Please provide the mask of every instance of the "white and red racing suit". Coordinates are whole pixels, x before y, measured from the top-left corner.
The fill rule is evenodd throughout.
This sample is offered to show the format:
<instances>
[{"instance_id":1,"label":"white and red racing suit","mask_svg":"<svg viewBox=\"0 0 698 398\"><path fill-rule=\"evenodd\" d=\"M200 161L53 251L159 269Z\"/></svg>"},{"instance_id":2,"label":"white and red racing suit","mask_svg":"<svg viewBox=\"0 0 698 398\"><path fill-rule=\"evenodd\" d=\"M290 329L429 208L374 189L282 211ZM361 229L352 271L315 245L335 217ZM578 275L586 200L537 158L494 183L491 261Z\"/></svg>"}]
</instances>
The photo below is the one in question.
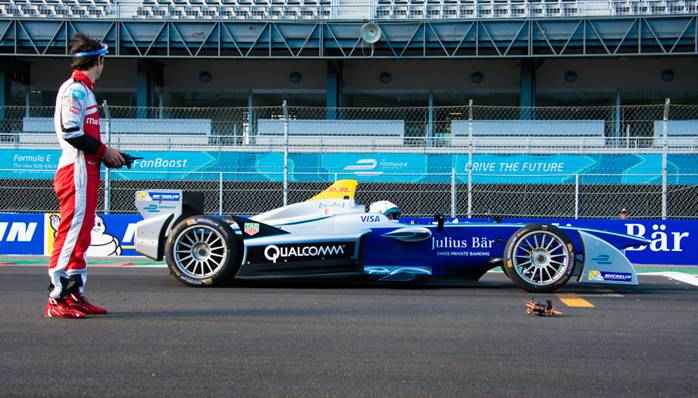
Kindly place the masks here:
<instances>
[{"instance_id":1,"label":"white and red racing suit","mask_svg":"<svg viewBox=\"0 0 698 398\"><path fill-rule=\"evenodd\" d=\"M54 179L54 189L59 203L61 220L57 232L48 271L52 286L49 295L54 298L60 298L65 292L65 285L68 280L77 280L82 294L86 280L86 264L85 255L91 240L91 231L94 224L98 195L100 163L107 147L101 143L99 109L93 92L94 84L83 72L75 70L69 80L62 84L57 95L54 122L55 129L62 152Z\"/></svg>"}]
</instances>

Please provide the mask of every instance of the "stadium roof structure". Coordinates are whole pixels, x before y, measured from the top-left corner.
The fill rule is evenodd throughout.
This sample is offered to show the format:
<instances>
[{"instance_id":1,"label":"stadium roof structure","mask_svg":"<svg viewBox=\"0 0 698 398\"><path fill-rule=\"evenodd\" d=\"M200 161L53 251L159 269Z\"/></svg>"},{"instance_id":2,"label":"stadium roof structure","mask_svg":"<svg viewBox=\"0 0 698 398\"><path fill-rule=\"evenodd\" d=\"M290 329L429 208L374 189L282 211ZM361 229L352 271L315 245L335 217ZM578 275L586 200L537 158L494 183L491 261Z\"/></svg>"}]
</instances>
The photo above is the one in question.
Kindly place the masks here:
<instances>
[{"instance_id":1,"label":"stadium roof structure","mask_svg":"<svg viewBox=\"0 0 698 398\"><path fill-rule=\"evenodd\" d=\"M314 58L337 59L363 58L523 58L685 55L698 54L698 15L674 15L621 17L590 17L433 20L374 20L381 32L380 40L372 46L361 39L361 27L368 21L362 20L224 20L78 19L0 18L0 55L36 57L67 56L69 39L75 32L83 32L108 43L112 56L130 58Z\"/></svg>"}]
</instances>

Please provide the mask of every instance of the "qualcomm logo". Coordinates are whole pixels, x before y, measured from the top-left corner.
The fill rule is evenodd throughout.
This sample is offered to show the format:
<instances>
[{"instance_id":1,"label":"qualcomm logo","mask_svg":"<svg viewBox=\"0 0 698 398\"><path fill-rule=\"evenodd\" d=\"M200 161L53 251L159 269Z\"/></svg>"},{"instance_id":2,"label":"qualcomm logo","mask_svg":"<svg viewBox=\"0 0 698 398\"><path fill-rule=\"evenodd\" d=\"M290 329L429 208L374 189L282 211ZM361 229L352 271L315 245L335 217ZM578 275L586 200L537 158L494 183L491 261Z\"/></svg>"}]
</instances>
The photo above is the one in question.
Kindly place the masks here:
<instances>
[{"instance_id":1,"label":"qualcomm logo","mask_svg":"<svg viewBox=\"0 0 698 398\"><path fill-rule=\"evenodd\" d=\"M354 172L355 175L362 176L376 176L384 174L382 171L376 171L379 162L375 159L358 159L354 164L346 166L343 170L346 171Z\"/></svg>"},{"instance_id":2,"label":"qualcomm logo","mask_svg":"<svg viewBox=\"0 0 698 398\"><path fill-rule=\"evenodd\" d=\"M344 254L344 245L330 245L314 246L314 245L295 247L280 247L276 245L270 245L265 247L264 251L264 255L266 259L276 264L279 258L298 257L312 257L335 256Z\"/></svg>"},{"instance_id":3,"label":"qualcomm logo","mask_svg":"<svg viewBox=\"0 0 698 398\"><path fill-rule=\"evenodd\" d=\"M34 236L38 223L34 222L24 223L26 222L14 222L10 223L6 222L0 222L0 241L11 242L31 242Z\"/></svg>"}]
</instances>

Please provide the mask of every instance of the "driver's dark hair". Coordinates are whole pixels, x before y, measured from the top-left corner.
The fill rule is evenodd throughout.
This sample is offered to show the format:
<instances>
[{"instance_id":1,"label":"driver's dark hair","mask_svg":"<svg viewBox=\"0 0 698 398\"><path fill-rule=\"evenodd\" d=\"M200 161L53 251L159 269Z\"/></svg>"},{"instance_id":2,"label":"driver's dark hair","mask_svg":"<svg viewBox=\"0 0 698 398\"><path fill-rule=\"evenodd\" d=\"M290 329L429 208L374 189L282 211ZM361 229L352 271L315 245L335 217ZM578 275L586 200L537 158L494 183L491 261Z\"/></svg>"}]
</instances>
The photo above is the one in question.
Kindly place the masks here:
<instances>
[{"instance_id":1,"label":"driver's dark hair","mask_svg":"<svg viewBox=\"0 0 698 398\"><path fill-rule=\"evenodd\" d=\"M72 37L70 45L70 54L72 55L81 52L95 51L101 48L101 44L97 41L90 38L86 35L78 32ZM75 57L72 59L71 68L75 70L88 70L97 64L99 56L92 57Z\"/></svg>"}]
</instances>

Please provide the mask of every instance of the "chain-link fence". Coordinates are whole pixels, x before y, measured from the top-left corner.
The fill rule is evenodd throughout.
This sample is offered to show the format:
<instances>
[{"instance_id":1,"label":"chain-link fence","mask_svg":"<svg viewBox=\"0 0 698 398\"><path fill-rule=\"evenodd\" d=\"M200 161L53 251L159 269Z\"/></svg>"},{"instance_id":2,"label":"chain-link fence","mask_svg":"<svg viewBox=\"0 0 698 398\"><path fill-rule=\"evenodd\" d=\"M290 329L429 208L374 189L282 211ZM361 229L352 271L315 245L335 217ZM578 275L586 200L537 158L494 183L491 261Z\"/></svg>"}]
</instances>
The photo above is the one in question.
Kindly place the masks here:
<instances>
[{"instance_id":1,"label":"chain-link fence","mask_svg":"<svg viewBox=\"0 0 698 398\"><path fill-rule=\"evenodd\" d=\"M390 107L334 108L314 107L162 108L104 107L102 123L103 139L124 150L169 153L203 154L215 160L214 167L186 166L176 173L166 167L105 173L100 191L100 209L113 212L133 212L134 191L141 189L179 189L205 192L207 211L250 215L307 199L338 178L359 178L360 184L356 199L363 204L386 199L399 203L405 215L422 216L438 213L471 216L616 217L621 208L627 208L634 217L698 217L697 201L698 163L698 105L674 105L669 100L658 105L582 107L513 107L468 105L443 107ZM0 111L0 211L51 211L57 209L51 182L57 159L35 162L30 166L17 156L30 157L35 150L57 149L52 107L6 107ZM380 178L371 178L375 164L357 163L331 172L319 165L280 164L281 155L343 153L373 154L466 157L465 165L454 166L450 161L422 167L423 172L409 174L380 171ZM495 170L480 170L472 159L493 154L528 157L565 155L604 156L609 170L591 171L582 166L574 173ZM255 154L227 165L231 153ZM640 160L626 165L628 156L636 156ZM627 156L617 160L622 167L614 165L614 156ZM258 162L251 171L246 162ZM277 155L274 159L264 159L265 154ZM667 163L672 156L683 160ZM648 169L645 160L655 165Z\"/></svg>"},{"instance_id":2,"label":"chain-link fence","mask_svg":"<svg viewBox=\"0 0 698 398\"><path fill-rule=\"evenodd\" d=\"M406 216L431 216L435 214L444 214L462 217L498 216L515 217L615 218L623 207L627 209L632 217L653 218L698 218L698 184L671 184L663 187L661 175L630 175L658 182L646 183L619 183L627 174L596 174L556 175L554 183L544 183L551 176L533 175L497 175L498 183L476 181L483 180L490 181L494 176L452 172L411 175L404 174L384 177L429 182L360 182L356 196L357 202L367 205L373 201L389 200L399 205ZM266 173L270 180L262 181L249 181L249 175L230 172L173 173L166 176L154 176L149 173L127 171L111 176L108 189L103 182L100 186L99 210L120 213L135 212L134 201L135 191L147 189L176 189L204 192L206 212L245 215L253 215L284 205L284 186L282 173ZM50 171L34 172L30 179L25 173L18 173L15 178L7 178L8 173L15 170L0 170L6 177L0 180L0 212L56 211L58 207L53 191ZM287 204L306 200L328 187L332 179L320 182L289 181L287 189ZM670 178L689 178L698 182L698 174L667 176ZM521 179L541 182L533 183L516 183ZM294 178L302 177L302 173L295 173Z\"/></svg>"}]
</instances>

